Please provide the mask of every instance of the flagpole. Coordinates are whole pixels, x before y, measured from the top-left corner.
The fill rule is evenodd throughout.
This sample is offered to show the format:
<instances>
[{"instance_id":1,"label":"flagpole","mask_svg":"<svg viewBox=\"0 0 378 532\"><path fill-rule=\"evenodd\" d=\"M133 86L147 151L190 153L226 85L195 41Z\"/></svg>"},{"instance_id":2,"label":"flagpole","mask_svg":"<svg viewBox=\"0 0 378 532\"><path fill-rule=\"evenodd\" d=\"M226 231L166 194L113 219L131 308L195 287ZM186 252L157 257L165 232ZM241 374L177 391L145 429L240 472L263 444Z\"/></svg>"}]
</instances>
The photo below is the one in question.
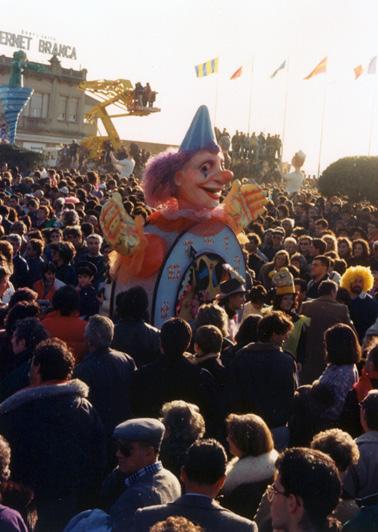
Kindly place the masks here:
<instances>
[{"instance_id":1,"label":"flagpole","mask_svg":"<svg viewBox=\"0 0 378 532\"><path fill-rule=\"evenodd\" d=\"M321 119L320 140L319 151L318 164L317 177L319 178L320 174L321 160L322 154L323 140L324 130L325 112L326 108L327 92L327 73L325 73L324 90L323 99L322 114Z\"/></svg>"},{"instance_id":2,"label":"flagpole","mask_svg":"<svg viewBox=\"0 0 378 532\"><path fill-rule=\"evenodd\" d=\"M252 101L253 81L254 62L254 58L252 55L251 70L251 74L250 89L249 98L248 117L248 129L247 127L248 134L250 133L251 119Z\"/></svg>"},{"instance_id":3,"label":"flagpole","mask_svg":"<svg viewBox=\"0 0 378 532\"><path fill-rule=\"evenodd\" d=\"M373 136L375 119L376 101L376 91L377 93L376 80L374 84L373 82L372 107L371 111L370 130L369 135L368 152L369 157L371 154L372 140Z\"/></svg>"},{"instance_id":4,"label":"flagpole","mask_svg":"<svg viewBox=\"0 0 378 532\"><path fill-rule=\"evenodd\" d=\"M283 152L285 140L286 130L287 107L288 97L289 74L289 58L288 56L287 63L286 83L285 87L284 106L283 120L282 131L282 151L281 156L283 156Z\"/></svg>"},{"instance_id":5,"label":"flagpole","mask_svg":"<svg viewBox=\"0 0 378 532\"><path fill-rule=\"evenodd\" d=\"M217 118L218 97L219 76L219 72L216 73L215 92L215 97L214 112L214 116L213 120L214 126L217 126L216 120Z\"/></svg>"}]
</instances>

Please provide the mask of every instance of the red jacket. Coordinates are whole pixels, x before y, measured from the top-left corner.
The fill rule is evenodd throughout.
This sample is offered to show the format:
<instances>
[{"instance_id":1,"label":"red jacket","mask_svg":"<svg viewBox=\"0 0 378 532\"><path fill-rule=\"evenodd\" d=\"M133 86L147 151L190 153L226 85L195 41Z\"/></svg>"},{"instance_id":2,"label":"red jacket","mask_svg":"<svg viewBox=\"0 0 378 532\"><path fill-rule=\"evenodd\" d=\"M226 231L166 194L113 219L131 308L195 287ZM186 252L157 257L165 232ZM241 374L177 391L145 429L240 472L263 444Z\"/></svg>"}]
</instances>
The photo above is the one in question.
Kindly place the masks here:
<instances>
[{"instance_id":1,"label":"red jacket","mask_svg":"<svg viewBox=\"0 0 378 532\"><path fill-rule=\"evenodd\" d=\"M87 350L87 347L84 338L84 331L87 323L81 319L78 315L62 316L59 311L53 311L46 316L42 321L45 328L51 337L56 337L66 342L73 352L77 362L83 358Z\"/></svg>"}]
</instances>

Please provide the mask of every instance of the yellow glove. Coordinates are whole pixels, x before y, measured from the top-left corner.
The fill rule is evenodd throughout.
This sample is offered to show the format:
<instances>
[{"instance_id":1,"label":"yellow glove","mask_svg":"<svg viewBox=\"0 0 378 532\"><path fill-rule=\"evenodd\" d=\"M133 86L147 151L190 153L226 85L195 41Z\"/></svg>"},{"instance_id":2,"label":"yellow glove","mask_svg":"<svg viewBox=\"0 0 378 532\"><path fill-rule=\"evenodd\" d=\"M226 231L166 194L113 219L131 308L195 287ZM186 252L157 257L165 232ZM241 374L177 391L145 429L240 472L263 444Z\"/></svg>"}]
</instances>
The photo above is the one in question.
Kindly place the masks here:
<instances>
[{"instance_id":1,"label":"yellow glove","mask_svg":"<svg viewBox=\"0 0 378 532\"><path fill-rule=\"evenodd\" d=\"M231 189L227 195L224 202L224 211L227 215L232 217L239 228L241 230L248 226L251 222L259 217L265 210L264 206L268 201L264 192L257 184L241 184L240 180L235 180L232 185Z\"/></svg>"},{"instance_id":2,"label":"yellow glove","mask_svg":"<svg viewBox=\"0 0 378 532\"><path fill-rule=\"evenodd\" d=\"M126 212L123 206L120 193L114 193L110 199L106 202L102 208L100 216L100 224L106 241L117 251L121 254L126 256L134 253L140 244L143 237L143 216L137 216L135 220Z\"/></svg>"}]
</instances>

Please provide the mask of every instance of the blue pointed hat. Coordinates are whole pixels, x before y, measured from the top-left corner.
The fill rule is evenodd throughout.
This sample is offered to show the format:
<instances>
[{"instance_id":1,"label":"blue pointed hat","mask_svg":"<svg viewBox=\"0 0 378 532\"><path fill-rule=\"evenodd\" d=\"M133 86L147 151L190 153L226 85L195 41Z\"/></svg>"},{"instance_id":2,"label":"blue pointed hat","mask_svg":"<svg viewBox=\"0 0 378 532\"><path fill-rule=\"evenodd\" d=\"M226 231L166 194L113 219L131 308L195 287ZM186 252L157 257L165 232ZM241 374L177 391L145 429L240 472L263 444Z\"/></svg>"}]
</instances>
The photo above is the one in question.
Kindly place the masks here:
<instances>
[{"instance_id":1,"label":"blue pointed hat","mask_svg":"<svg viewBox=\"0 0 378 532\"><path fill-rule=\"evenodd\" d=\"M202 104L197 111L179 149L180 152L185 151L198 151L203 149L207 149L219 151L219 149L211 122L208 107Z\"/></svg>"}]
</instances>

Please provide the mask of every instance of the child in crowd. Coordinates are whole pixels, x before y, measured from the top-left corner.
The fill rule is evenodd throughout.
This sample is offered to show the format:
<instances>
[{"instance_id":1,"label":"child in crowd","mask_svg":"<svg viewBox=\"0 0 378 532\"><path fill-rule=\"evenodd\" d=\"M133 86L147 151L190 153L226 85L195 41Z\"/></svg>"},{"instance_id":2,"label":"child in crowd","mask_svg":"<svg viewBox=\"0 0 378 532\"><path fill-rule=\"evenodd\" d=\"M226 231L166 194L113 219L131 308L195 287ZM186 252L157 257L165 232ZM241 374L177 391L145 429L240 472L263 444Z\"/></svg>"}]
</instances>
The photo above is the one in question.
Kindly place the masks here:
<instances>
[{"instance_id":1,"label":"child in crowd","mask_svg":"<svg viewBox=\"0 0 378 532\"><path fill-rule=\"evenodd\" d=\"M205 369L211 373L220 387L223 387L225 380L226 369L223 365L220 356L222 347L223 337L221 331L216 327L212 325L203 325L196 330L194 341L194 348L195 354L190 357L191 362Z\"/></svg>"},{"instance_id":2,"label":"child in crowd","mask_svg":"<svg viewBox=\"0 0 378 532\"><path fill-rule=\"evenodd\" d=\"M77 271L78 283L76 289L78 291L80 300L79 307L79 314L83 319L87 319L91 316L99 312L99 301L97 297L97 292L93 284L94 279L97 273L97 269L95 265L90 262L83 262L78 264Z\"/></svg>"}]
</instances>

